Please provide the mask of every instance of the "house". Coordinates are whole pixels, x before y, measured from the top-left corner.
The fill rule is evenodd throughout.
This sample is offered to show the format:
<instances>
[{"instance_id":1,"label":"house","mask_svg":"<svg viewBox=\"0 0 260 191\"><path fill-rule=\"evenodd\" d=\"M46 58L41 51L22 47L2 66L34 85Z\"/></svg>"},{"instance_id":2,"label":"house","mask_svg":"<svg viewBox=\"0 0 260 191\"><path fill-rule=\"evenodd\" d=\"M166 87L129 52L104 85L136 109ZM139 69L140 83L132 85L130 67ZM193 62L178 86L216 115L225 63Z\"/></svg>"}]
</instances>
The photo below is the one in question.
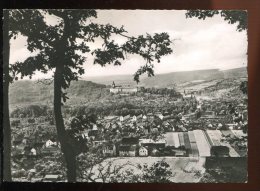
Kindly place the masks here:
<instances>
[{"instance_id":1,"label":"house","mask_svg":"<svg viewBox=\"0 0 260 191\"><path fill-rule=\"evenodd\" d=\"M132 157L136 156L137 145L120 145L119 148L119 156L124 157L128 156L126 157Z\"/></svg>"},{"instance_id":2,"label":"house","mask_svg":"<svg viewBox=\"0 0 260 191\"><path fill-rule=\"evenodd\" d=\"M57 146L51 146L47 147L45 146L43 147L41 153L42 151L42 154L50 155L60 152L60 148Z\"/></svg>"},{"instance_id":3,"label":"house","mask_svg":"<svg viewBox=\"0 0 260 191\"><path fill-rule=\"evenodd\" d=\"M30 138L26 137L22 139L22 143L25 144L29 144L29 139Z\"/></svg>"},{"instance_id":4,"label":"house","mask_svg":"<svg viewBox=\"0 0 260 191\"><path fill-rule=\"evenodd\" d=\"M45 144L46 147L57 146L57 142L54 142L50 140L47 140Z\"/></svg>"},{"instance_id":5,"label":"house","mask_svg":"<svg viewBox=\"0 0 260 191\"><path fill-rule=\"evenodd\" d=\"M142 119L142 114L141 114L137 116L136 119L138 120Z\"/></svg>"},{"instance_id":6,"label":"house","mask_svg":"<svg viewBox=\"0 0 260 191\"><path fill-rule=\"evenodd\" d=\"M117 117L118 116L106 116L105 115L104 120L109 121L115 120Z\"/></svg>"},{"instance_id":7,"label":"house","mask_svg":"<svg viewBox=\"0 0 260 191\"><path fill-rule=\"evenodd\" d=\"M174 152L176 157L183 157L187 155L187 151L183 149L184 150L176 149L171 150Z\"/></svg>"},{"instance_id":8,"label":"house","mask_svg":"<svg viewBox=\"0 0 260 191\"><path fill-rule=\"evenodd\" d=\"M164 139L161 139L156 141L152 139L140 139L139 142L140 147L145 147L148 151L148 155L151 155L151 153L153 149L157 149L157 150L165 148L166 142Z\"/></svg>"},{"instance_id":9,"label":"house","mask_svg":"<svg viewBox=\"0 0 260 191\"><path fill-rule=\"evenodd\" d=\"M155 115L156 116L162 120L163 120L164 117L162 113L160 112L156 112Z\"/></svg>"},{"instance_id":10,"label":"house","mask_svg":"<svg viewBox=\"0 0 260 191\"><path fill-rule=\"evenodd\" d=\"M154 119L154 117L152 113L148 113L147 116L148 119Z\"/></svg>"},{"instance_id":11,"label":"house","mask_svg":"<svg viewBox=\"0 0 260 191\"><path fill-rule=\"evenodd\" d=\"M105 129L109 129L111 127L111 123L107 123L105 126Z\"/></svg>"},{"instance_id":12,"label":"house","mask_svg":"<svg viewBox=\"0 0 260 191\"><path fill-rule=\"evenodd\" d=\"M90 130L88 133L88 137L96 138L95 137L97 136L98 132L99 131L94 130Z\"/></svg>"},{"instance_id":13,"label":"house","mask_svg":"<svg viewBox=\"0 0 260 191\"><path fill-rule=\"evenodd\" d=\"M115 124L112 124L111 128L113 129L111 130L115 130L118 129L119 125L118 123L114 123Z\"/></svg>"},{"instance_id":14,"label":"house","mask_svg":"<svg viewBox=\"0 0 260 191\"><path fill-rule=\"evenodd\" d=\"M202 112L201 119L216 119L220 117L215 116L215 112L213 111L207 111L203 113Z\"/></svg>"},{"instance_id":15,"label":"house","mask_svg":"<svg viewBox=\"0 0 260 191\"><path fill-rule=\"evenodd\" d=\"M151 132L156 133L160 132L159 131L158 128L153 128L152 127Z\"/></svg>"},{"instance_id":16,"label":"house","mask_svg":"<svg viewBox=\"0 0 260 191\"><path fill-rule=\"evenodd\" d=\"M13 141L13 145L16 146L22 143L23 139L22 137L18 137L14 140Z\"/></svg>"},{"instance_id":17,"label":"house","mask_svg":"<svg viewBox=\"0 0 260 191\"><path fill-rule=\"evenodd\" d=\"M23 144L19 144L21 145L17 145L14 149L13 147L12 154L12 155L16 157L20 157L24 155L25 151L25 147L27 147Z\"/></svg>"},{"instance_id":18,"label":"house","mask_svg":"<svg viewBox=\"0 0 260 191\"><path fill-rule=\"evenodd\" d=\"M132 117L132 121L137 121L137 117L135 115Z\"/></svg>"},{"instance_id":19,"label":"house","mask_svg":"<svg viewBox=\"0 0 260 191\"><path fill-rule=\"evenodd\" d=\"M125 115L127 116L120 116L120 121L122 122L127 120L130 119L130 115Z\"/></svg>"},{"instance_id":20,"label":"house","mask_svg":"<svg viewBox=\"0 0 260 191\"><path fill-rule=\"evenodd\" d=\"M160 156L160 152L157 150L159 149L153 148L151 152L151 156Z\"/></svg>"},{"instance_id":21,"label":"house","mask_svg":"<svg viewBox=\"0 0 260 191\"><path fill-rule=\"evenodd\" d=\"M150 133L151 129L150 126L144 126L144 133L146 134Z\"/></svg>"},{"instance_id":22,"label":"house","mask_svg":"<svg viewBox=\"0 0 260 191\"><path fill-rule=\"evenodd\" d=\"M88 133L89 131L85 129L85 131L84 129L81 133L82 138L84 139L88 139L89 135L88 137Z\"/></svg>"},{"instance_id":23,"label":"house","mask_svg":"<svg viewBox=\"0 0 260 191\"><path fill-rule=\"evenodd\" d=\"M184 118L184 119L188 120L192 120L196 119L196 113L191 113L183 116Z\"/></svg>"},{"instance_id":24,"label":"house","mask_svg":"<svg viewBox=\"0 0 260 191\"><path fill-rule=\"evenodd\" d=\"M164 117L162 114L159 114L158 116L162 121Z\"/></svg>"},{"instance_id":25,"label":"house","mask_svg":"<svg viewBox=\"0 0 260 191\"><path fill-rule=\"evenodd\" d=\"M98 129L96 124L93 124L92 129L88 131L88 135L87 133L88 137L92 137L95 138L96 137L98 133ZM86 136L86 138L87 138L87 137Z\"/></svg>"},{"instance_id":26,"label":"house","mask_svg":"<svg viewBox=\"0 0 260 191\"><path fill-rule=\"evenodd\" d=\"M95 131L99 130L98 129L96 124L93 124L92 130Z\"/></svg>"},{"instance_id":27,"label":"house","mask_svg":"<svg viewBox=\"0 0 260 191\"><path fill-rule=\"evenodd\" d=\"M142 146L142 147L139 148L139 156L148 156L148 149Z\"/></svg>"},{"instance_id":28,"label":"house","mask_svg":"<svg viewBox=\"0 0 260 191\"><path fill-rule=\"evenodd\" d=\"M111 144L109 145L105 145L102 150L103 155L109 157L116 156L116 146Z\"/></svg>"},{"instance_id":29,"label":"house","mask_svg":"<svg viewBox=\"0 0 260 191\"><path fill-rule=\"evenodd\" d=\"M135 121L142 119L142 114L141 114L137 116L135 114L132 118L132 120Z\"/></svg>"},{"instance_id":30,"label":"house","mask_svg":"<svg viewBox=\"0 0 260 191\"><path fill-rule=\"evenodd\" d=\"M59 175L55 175L51 174L49 175L45 175L45 178L44 176L43 181L51 182L55 182L59 180L60 180L60 176Z\"/></svg>"},{"instance_id":31,"label":"house","mask_svg":"<svg viewBox=\"0 0 260 191\"><path fill-rule=\"evenodd\" d=\"M136 156L137 148L137 147L139 140L137 137L123 137L118 147L119 152L119 156Z\"/></svg>"},{"instance_id":32,"label":"house","mask_svg":"<svg viewBox=\"0 0 260 191\"><path fill-rule=\"evenodd\" d=\"M35 148L32 148L30 151L33 156L36 156L37 154L37 152Z\"/></svg>"},{"instance_id":33,"label":"house","mask_svg":"<svg viewBox=\"0 0 260 191\"><path fill-rule=\"evenodd\" d=\"M166 127L167 127L171 125L168 121L165 121L161 124Z\"/></svg>"},{"instance_id":34,"label":"house","mask_svg":"<svg viewBox=\"0 0 260 191\"><path fill-rule=\"evenodd\" d=\"M166 120L173 119L174 117L174 115L164 115L163 119Z\"/></svg>"},{"instance_id":35,"label":"house","mask_svg":"<svg viewBox=\"0 0 260 191\"><path fill-rule=\"evenodd\" d=\"M93 141L93 145L95 146L102 145L107 142L103 140L100 141Z\"/></svg>"}]
</instances>

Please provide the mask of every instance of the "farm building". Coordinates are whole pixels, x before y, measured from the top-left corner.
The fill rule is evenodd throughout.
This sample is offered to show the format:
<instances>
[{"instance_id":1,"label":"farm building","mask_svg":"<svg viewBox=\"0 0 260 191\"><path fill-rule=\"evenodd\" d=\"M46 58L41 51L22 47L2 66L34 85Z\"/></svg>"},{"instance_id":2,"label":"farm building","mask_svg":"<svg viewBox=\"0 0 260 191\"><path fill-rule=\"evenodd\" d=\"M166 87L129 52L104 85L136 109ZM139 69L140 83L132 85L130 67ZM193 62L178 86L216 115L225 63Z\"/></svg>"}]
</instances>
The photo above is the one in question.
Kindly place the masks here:
<instances>
[{"instance_id":1,"label":"farm building","mask_svg":"<svg viewBox=\"0 0 260 191\"><path fill-rule=\"evenodd\" d=\"M230 145L230 144L225 141L225 138L221 132L222 131L216 130L207 130L206 133L208 139L211 146L211 155L214 156L226 156L235 157L239 157L239 155Z\"/></svg>"},{"instance_id":2,"label":"farm building","mask_svg":"<svg viewBox=\"0 0 260 191\"><path fill-rule=\"evenodd\" d=\"M191 146L188 134L188 132L183 132L182 135L183 133L184 143L185 149L187 150L187 154L190 154L191 152Z\"/></svg>"},{"instance_id":3,"label":"farm building","mask_svg":"<svg viewBox=\"0 0 260 191\"><path fill-rule=\"evenodd\" d=\"M189 156L194 157L198 157L199 155L199 153L195 137L193 131L189 131L188 134L189 139L190 143L191 150L189 151L191 151Z\"/></svg>"},{"instance_id":4,"label":"farm building","mask_svg":"<svg viewBox=\"0 0 260 191\"><path fill-rule=\"evenodd\" d=\"M199 130L194 130L193 133L195 137L196 143L198 148L199 154L199 156L204 157L206 157L211 156L210 149L211 146L204 132L205 131Z\"/></svg>"},{"instance_id":5,"label":"farm building","mask_svg":"<svg viewBox=\"0 0 260 191\"><path fill-rule=\"evenodd\" d=\"M178 132L169 132L165 134L166 144L166 146L175 146L173 147L178 148L180 147L179 134Z\"/></svg>"}]
</instances>

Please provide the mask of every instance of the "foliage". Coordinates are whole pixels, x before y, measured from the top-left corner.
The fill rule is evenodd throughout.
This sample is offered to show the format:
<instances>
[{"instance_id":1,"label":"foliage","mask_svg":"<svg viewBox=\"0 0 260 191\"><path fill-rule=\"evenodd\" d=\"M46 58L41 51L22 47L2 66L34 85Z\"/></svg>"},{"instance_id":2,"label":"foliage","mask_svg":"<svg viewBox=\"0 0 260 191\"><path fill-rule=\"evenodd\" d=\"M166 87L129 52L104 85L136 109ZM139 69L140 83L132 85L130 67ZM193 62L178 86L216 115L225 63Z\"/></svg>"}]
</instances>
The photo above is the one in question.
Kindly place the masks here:
<instances>
[{"instance_id":1,"label":"foliage","mask_svg":"<svg viewBox=\"0 0 260 191\"><path fill-rule=\"evenodd\" d=\"M244 93L242 94L246 94L247 96L248 92L248 82L247 81L243 81L242 83L241 81L240 88L240 90Z\"/></svg>"},{"instance_id":2,"label":"foliage","mask_svg":"<svg viewBox=\"0 0 260 191\"><path fill-rule=\"evenodd\" d=\"M212 17L215 15L219 15L224 18L224 20L228 21L229 24L237 24L237 29L238 31L242 31L247 29L247 11L237 10L220 10L222 11L216 10L189 10L188 12L187 10L186 16L187 18L198 17L196 18L205 20L207 18Z\"/></svg>"},{"instance_id":3,"label":"foliage","mask_svg":"<svg viewBox=\"0 0 260 191\"><path fill-rule=\"evenodd\" d=\"M170 168L169 164L164 161L157 161L159 162L155 163L150 167L149 167L146 165L145 165L140 169L143 171L142 178L142 182L155 183L169 183L172 175L171 169L170 171L169 166Z\"/></svg>"},{"instance_id":4,"label":"foliage","mask_svg":"<svg viewBox=\"0 0 260 191\"><path fill-rule=\"evenodd\" d=\"M164 161L165 160L158 161L153 164L149 166L147 164L139 165L141 164L136 165L130 162L124 163L126 164L117 165L115 160L105 161L99 163L95 166L85 170L85 176L82 178L90 182L117 183L141 183L139 182L146 183L169 183L171 178L173 177L169 164Z\"/></svg>"},{"instance_id":5,"label":"foliage","mask_svg":"<svg viewBox=\"0 0 260 191\"><path fill-rule=\"evenodd\" d=\"M142 91L142 92L147 93L161 95L166 95L172 97L181 97L181 94L174 89L162 88L144 88Z\"/></svg>"},{"instance_id":6,"label":"foliage","mask_svg":"<svg viewBox=\"0 0 260 191\"><path fill-rule=\"evenodd\" d=\"M245 166L237 166L233 167L221 167L207 170L201 180L201 182L206 183L243 183L247 182L247 167Z\"/></svg>"},{"instance_id":7,"label":"foliage","mask_svg":"<svg viewBox=\"0 0 260 191\"><path fill-rule=\"evenodd\" d=\"M20 107L22 108L17 108L12 112L10 116L13 117L22 117L20 118L27 117L34 117L47 116L48 114L48 110L49 108L45 105L27 105L29 106Z\"/></svg>"},{"instance_id":8,"label":"foliage","mask_svg":"<svg viewBox=\"0 0 260 191\"><path fill-rule=\"evenodd\" d=\"M35 161L35 163L34 168L35 168L37 172L36 176L41 177L43 177L48 174L55 174L60 175L64 180L66 176L65 172L64 163L65 162L61 154L62 153L58 153L56 154L55 154L51 161L46 157L40 158Z\"/></svg>"},{"instance_id":9,"label":"foliage","mask_svg":"<svg viewBox=\"0 0 260 191\"><path fill-rule=\"evenodd\" d=\"M93 126L96 122L97 118L95 115L91 114L89 115L82 115L72 118L70 125L66 130L67 134L68 134L69 142L73 147L77 154L79 154L83 152L87 152L89 149L89 144L90 144L88 139L83 137L81 133L85 130L91 130Z\"/></svg>"}]
</instances>

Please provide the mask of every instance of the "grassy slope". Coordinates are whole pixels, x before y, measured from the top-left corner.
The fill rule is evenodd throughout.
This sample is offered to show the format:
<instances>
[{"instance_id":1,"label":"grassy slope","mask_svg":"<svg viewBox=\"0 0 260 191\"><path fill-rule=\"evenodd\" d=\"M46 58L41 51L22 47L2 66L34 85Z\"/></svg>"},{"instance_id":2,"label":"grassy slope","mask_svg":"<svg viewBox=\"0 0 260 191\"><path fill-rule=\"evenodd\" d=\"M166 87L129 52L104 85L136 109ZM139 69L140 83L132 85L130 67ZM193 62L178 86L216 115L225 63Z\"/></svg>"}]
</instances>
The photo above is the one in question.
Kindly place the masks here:
<instances>
[{"instance_id":1,"label":"grassy slope","mask_svg":"<svg viewBox=\"0 0 260 191\"><path fill-rule=\"evenodd\" d=\"M49 85L46 85L32 81L27 80L25 81L18 81L10 85L10 104L11 108L22 105L35 104L44 104L49 105L53 100L53 84ZM78 81L76 82L72 82L70 88L67 90L69 99L67 103L73 104L82 100L88 101L89 100L96 100L100 98L100 97L104 97L108 94L108 90L107 90L105 85L97 84L92 82L86 81Z\"/></svg>"}]
</instances>

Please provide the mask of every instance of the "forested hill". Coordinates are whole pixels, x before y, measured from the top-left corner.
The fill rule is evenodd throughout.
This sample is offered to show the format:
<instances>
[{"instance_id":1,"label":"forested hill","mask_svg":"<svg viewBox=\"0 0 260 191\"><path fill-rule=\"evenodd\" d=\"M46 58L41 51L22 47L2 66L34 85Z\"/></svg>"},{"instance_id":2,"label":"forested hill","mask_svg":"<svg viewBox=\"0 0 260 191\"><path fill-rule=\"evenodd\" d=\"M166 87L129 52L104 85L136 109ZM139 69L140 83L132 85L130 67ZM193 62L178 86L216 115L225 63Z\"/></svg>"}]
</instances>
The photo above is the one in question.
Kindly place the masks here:
<instances>
[{"instance_id":1,"label":"forested hill","mask_svg":"<svg viewBox=\"0 0 260 191\"><path fill-rule=\"evenodd\" d=\"M47 85L41 83L37 83L37 81L21 80L23 81L17 81L10 85L10 90L9 94L10 98L10 105L14 107L21 105L28 104L42 104L46 105L50 104L53 100L53 84ZM68 102L71 103L79 103L83 100L87 101L89 100L93 101L103 97L107 96L108 92L105 85L95 83L88 81L83 81L73 81L69 89L67 90L69 99Z\"/></svg>"},{"instance_id":2,"label":"forested hill","mask_svg":"<svg viewBox=\"0 0 260 191\"><path fill-rule=\"evenodd\" d=\"M145 75L142 76L140 81L140 85L142 85L146 87L156 87L160 88L169 87L175 84L181 83L198 80L205 80L205 81L218 79L229 78L236 78L247 77L247 71L246 67L240 67L242 68L238 68L226 70L220 70L216 69L204 70L186 71L180 72L174 72L162 74L158 74L153 77L148 77ZM113 76L91 77L84 78L87 80L92 81L98 83L109 85L112 84L113 80L116 84L125 84L136 85L136 84L133 80L133 76L131 75L117 75Z\"/></svg>"}]
</instances>

